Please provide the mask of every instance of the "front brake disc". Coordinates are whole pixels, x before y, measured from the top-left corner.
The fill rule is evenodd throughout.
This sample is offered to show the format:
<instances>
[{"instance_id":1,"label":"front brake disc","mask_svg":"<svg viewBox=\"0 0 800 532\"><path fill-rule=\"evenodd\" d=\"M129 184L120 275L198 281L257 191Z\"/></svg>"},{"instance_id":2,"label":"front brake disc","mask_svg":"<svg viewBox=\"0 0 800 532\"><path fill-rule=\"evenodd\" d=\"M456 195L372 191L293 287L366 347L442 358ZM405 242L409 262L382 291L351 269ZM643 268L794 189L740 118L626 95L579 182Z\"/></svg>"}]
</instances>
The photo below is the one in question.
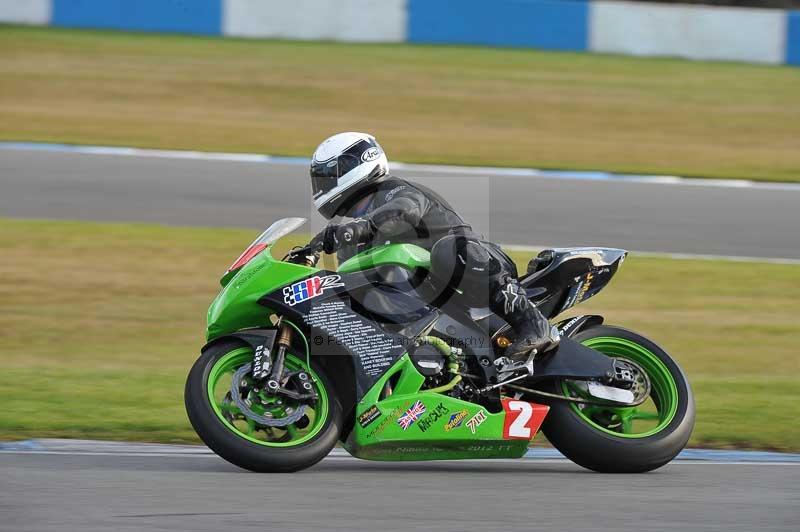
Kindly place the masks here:
<instances>
[{"instance_id":1,"label":"front brake disc","mask_svg":"<svg viewBox=\"0 0 800 532\"><path fill-rule=\"evenodd\" d=\"M236 371L233 377L231 387L231 395L234 402L244 416L260 425L270 427L282 427L296 423L299 420L305 415L306 409L306 405L301 405L295 410L285 417L277 418L265 416L257 413L252 410L244 399L242 399L240 391L240 384L244 382L244 378L251 371L251 364L245 364Z\"/></svg>"}]
</instances>

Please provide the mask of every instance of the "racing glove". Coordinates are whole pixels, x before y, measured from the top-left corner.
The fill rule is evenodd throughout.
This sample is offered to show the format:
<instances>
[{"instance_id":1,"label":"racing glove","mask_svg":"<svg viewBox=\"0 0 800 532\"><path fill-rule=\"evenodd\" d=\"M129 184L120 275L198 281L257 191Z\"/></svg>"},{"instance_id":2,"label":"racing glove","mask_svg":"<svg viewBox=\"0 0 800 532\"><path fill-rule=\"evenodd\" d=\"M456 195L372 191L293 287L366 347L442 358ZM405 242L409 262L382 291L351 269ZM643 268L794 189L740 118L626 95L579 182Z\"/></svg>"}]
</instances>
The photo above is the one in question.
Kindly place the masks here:
<instances>
[{"instance_id":1,"label":"racing glove","mask_svg":"<svg viewBox=\"0 0 800 532\"><path fill-rule=\"evenodd\" d=\"M374 231L371 222L365 219L356 219L344 224L332 224L326 227L321 234L324 253L335 253L341 246L352 245L368 241L374 235Z\"/></svg>"}]
</instances>

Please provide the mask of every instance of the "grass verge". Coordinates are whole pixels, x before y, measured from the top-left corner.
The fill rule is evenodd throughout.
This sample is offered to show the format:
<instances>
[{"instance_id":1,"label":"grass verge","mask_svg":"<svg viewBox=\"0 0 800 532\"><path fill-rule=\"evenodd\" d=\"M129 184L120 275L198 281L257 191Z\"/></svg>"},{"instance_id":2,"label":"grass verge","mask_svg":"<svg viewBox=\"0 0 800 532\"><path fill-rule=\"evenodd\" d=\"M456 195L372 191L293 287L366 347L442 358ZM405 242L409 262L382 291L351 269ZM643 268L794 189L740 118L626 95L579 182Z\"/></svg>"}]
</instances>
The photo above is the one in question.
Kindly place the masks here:
<instances>
[{"instance_id":1,"label":"grass verge","mask_svg":"<svg viewBox=\"0 0 800 532\"><path fill-rule=\"evenodd\" d=\"M323 137L340 130L367 130L377 135L393 159L414 162L566 168L800 182L800 68L456 46L378 45L267 41L0 26L0 139L206 150L258 152L308 156Z\"/></svg>"},{"instance_id":2,"label":"grass verge","mask_svg":"<svg viewBox=\"0 0 800 532\"><path fill-rule=\"evenodd\" d=\"M205 310L218 289L217 278L254 236L249 230L164 227L158 225L6 220L0 218L0 394L5 400L0 414L0 438L61 437L180 442L197 442L181 405L184 379L203 342ZM800 401L800 365L796 344L800 328L800 266L639 258L629 258L610 287L580 309L605 314L609 322L637 330L664 345L684 367L696 391L698 417L692 445L800 450L800 430L794 406ZM516 253L521 265L529 258Z\"/></svg>"}]
</instances>

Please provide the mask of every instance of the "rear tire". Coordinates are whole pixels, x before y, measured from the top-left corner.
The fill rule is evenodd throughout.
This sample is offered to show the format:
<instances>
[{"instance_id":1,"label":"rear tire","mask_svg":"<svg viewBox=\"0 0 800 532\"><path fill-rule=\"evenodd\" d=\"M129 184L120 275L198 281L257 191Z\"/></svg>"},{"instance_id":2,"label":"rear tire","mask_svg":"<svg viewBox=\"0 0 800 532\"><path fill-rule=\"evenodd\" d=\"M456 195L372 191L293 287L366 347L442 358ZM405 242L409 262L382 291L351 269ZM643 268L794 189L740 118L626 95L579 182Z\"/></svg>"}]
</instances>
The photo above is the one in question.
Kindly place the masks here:
<instances>
[{"instance_id":1,"label":"rear tire","mask_svg":"<svg viewBox=\"0 0 800 532\"><path fill-rule=\"evenodd\" d=\"M217 454L234 465L256 472L291 472L310 467L326 457L338 440L342 425L341 406L332 394L334 389L322 368L313 362L311 369L318 379L318 385L324 389L328 397L326 419L321 423L321 427L311 438L296 445L273 446L256 443L233 431L230 426L222 420L212 407L208 387L209 377L215 364L228 354L244 348L238 341L226 341L212 346L198 358L188 375L185 390L185 405L190 422L203 442Z\"/></svg>"},{"instance_id":2,"label":"rear tire","mask_svg":"<svg viewBox=\"0 0 800 532\"><path fill-rule=\"evenodd\" d=\"M664 380L668 373L675 385L676 397L668 399L674 401L674 414L665 418L653 433L615 435L607 429L603 429L578 413L572 403L555 400L549 403L551 409L543 425L543 431L550 442L561 452L576 464L595 471L607 473L638 473L654 470L670 462L686 445L694 428L695 414L694 398L688 381L680 368L663 349L646 338L623 328L603 325L589 328L575 335L574 340L584 343L601 338L611 338L605 343L612 344L617 339L634 344L656 358L653 363L665 369ZM553 384L549 392L564 394L561 380ZM660 399L663 406L667 399Z\"/></svg>"}]
</instances>

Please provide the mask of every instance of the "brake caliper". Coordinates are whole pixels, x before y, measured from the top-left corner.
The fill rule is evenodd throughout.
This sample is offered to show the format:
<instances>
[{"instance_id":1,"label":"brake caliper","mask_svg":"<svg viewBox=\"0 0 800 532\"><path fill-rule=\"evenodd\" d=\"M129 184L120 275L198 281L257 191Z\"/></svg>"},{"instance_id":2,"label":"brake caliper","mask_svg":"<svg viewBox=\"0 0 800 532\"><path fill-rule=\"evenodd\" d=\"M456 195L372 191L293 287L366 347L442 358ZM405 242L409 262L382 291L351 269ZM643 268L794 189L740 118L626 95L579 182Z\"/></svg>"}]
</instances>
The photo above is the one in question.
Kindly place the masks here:
<instances>
[{"instance_id":1,"label":"brake caliper","mask_svg":"<svg viewBox=\"0 0 800 532\"><path fill-rule=\"evenodd\" d=\"M278 418L267 407L260 396L258 388L255 388L253 383L248 381L251 370L251 364L246 364L238 369L233 375L230 394L233 401L243 415L260 425L268 427L282 427L293 424L301 419L305 414L307 408L305 404L300 404L295 406L283 405L283 400L276 396L276 403L282 406L281 410L287 415ZM256 404L265 410L263 414L259 414L252 409ZM304 383L310 385L307 374L306 378Z\"/></svg>"}]
</instances>

